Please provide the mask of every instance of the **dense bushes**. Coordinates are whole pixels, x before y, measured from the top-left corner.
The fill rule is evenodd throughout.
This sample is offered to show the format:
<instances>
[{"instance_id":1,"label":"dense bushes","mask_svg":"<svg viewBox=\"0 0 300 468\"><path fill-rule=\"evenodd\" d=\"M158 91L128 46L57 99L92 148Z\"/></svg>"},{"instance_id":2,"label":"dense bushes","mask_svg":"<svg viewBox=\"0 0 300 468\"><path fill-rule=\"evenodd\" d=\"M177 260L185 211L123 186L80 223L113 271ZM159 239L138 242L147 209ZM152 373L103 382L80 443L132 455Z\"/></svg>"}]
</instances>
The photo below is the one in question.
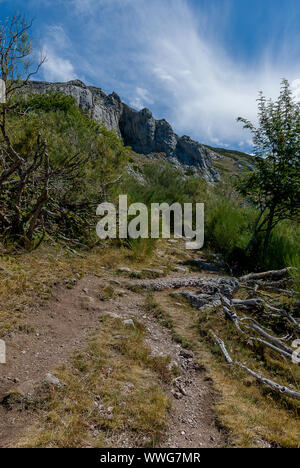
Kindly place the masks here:
<instances>
[{"instance_id":1,"label":"dense bushes","mask_svg":"<svg viewBox=\"0 0 300 468\"><path fill-rule=\"evenodd\" d=\"M10 139L10 145L19 156L21 163L0 188L0 234L2 242L6 247L18 245L33 248L43 236L57 239L70 238L85 244L90 244L95 240L96 206L104 199L103 186L121 174L127 161L127 152L116 133L108 130L83 114L72 98L52 93L47 95L30 97L13 112L8 113L6 129ZM0 145L3 149L2 174L10 168L9 151L5 152L6 142L0 138ZM36 208L43 196L42 204L35 220ZM29 231L28 224L36 221Z\"/></svg>"},{"instance_id":2,"label":"dense bushes","mask_svg":"<svg viewBox=\"0 0 300 468\"><path fill-rule=\"evenodd\" d=\"M279 224L272 234L270 241L267 257L263 261L262 238L258 238L250 251L246 255L244 251L251 238L257 213L253 207L239 198L233 188L226 184L222 184L212 187L208 187L201 178L193 176L184 178L181 173L167 164L160 164L153 162L145 165L142 172L144 179L144 183L133 178L127 179L123 187L124 193L128 193L130 202L143 202L149 206L152 203L165 202L170 203L205 202L205 248L222 254L228 264L240 271L266 269L279 269L289 265L300 267L300 226L295 222L286 221Z\"/></svg>"},{"instance_id":3,"label":"dense bushes","mask_svg":"<svg viewBox=\"0 0 300 468\"><path fill-rule=\"evenodd\" d=\"M170 204L177 202L182 203L202 201L207 190L207 186L202 178L190 177L184 178L180 172L169 164L162 162L152 162L144 165L142 169L142 175L144 183L132 177L128 177L123 183L122 188L128 195L130 203L138 202L142 202L149 206L152 203L160 203L164 202Z\"/></svg>"},{"instance_id":4,"label":"dense bushes","mask_svg":"<svg viewBox=\"0 0 300 468\"><path fill-rule=\"evenodd\" d=\"M279 224L272 234L267 257L263 260L261 238L257 238L251 250L245 255L244 250L252 235L253 227L257 214L255 209L239 198L233 188L226 184L208 187L202 179L193 175L183 177L182 173L169 164L155 161L138 166L142 180L126 175L125 167L128 162L128 152L115 133L96 123L85 115L77 106L74 99L57 93L29 96L22 105L23 112L10 114L7 127L13 146L27 164L31 164L34 158L37 134L41 134L41 140L46 140L52 174L49 186L49 199L43 211L43 221L47 237L57 239L70 238L89 245L95 241L95 206L104 199L103 187L124 172L123 183L111 187L110 195L112 200L116 200L119 193L128 195L129 203L142 202L148 206L152 203L205 203L205 247L213 251L221 253L229 264L242 270L281 268L287 265L300 266L300 228L298 223L286 221ZM21 222L26 226L28 213L40 195L39 181L44 180L42 167L27 180L25 189L18 200L19 183L17 174L13 174L0 194L0 235L6 246L19 241L23 231L15 232L9 222L17 207ZM122 242L138 255L146 255L152 252L155 242L151 240L138 239ZM33 242L38 243L42 235L41 222L34 231Z\"/></svg>"},{"instance_id":5,"label":"dense bushes","mask_svg":"<svg viewBox=\"0 0 300 468\"><path fill-rule=\"evenodd\" d=\"M30 109L31 110L40 110L44 112L51 112L56 111L71 112L78 113L75 104L75 99L72 97L61 93L56 91L50 92L41 95L39 94L27 95L20 107L24 110Z\"/></svg>"},{"instance_id":6,"label":"dense bushes","mask_svg":"<svg viewBox=\"0 0 300 468\"><path fill-rule=\"evenodd\" d=\"M251 238L253 231L253 227L256 217L256 211L249 206L230 200L220 197L214 195L208 202L206 212L206 237L207 245L212 249L221 253L230 264L237 267L241 270L249 270L253 271L257 270L278 269L283 268L288 265L300 266L299 258L300 256L300 227L297 223L286 221L279 224L273 232L270 241L267 256L263 260L263 240L262 236L257 238L250 251L245 254L244 251Z\"/></svg>"}]
</instances>

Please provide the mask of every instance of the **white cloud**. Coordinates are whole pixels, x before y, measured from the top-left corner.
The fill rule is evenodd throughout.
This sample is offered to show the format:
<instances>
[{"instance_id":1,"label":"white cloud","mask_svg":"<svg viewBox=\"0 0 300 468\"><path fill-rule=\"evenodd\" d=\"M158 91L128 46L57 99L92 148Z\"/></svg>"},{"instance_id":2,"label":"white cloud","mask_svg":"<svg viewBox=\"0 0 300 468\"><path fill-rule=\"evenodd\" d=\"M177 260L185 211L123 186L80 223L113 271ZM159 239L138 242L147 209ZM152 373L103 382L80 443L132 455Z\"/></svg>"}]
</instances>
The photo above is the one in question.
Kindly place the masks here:
<instances>
[{"instance_id":1,"label":"white cloud","mask_svg":"<svg viewBox=\"0 0 300 468\"><path fill-rule=\"evenodd\" d=\"M225 146L233 142L241 147L249 144L249 135L235 120L241 115L255 121L257 113L257 96L261 89L269 97L276 97L279 92L282 76L289 78L294 72L292 65L288 68L270 64L266 57L262 56L255 64L246 66L227 54L210 31L197 22L193 13L184 0L174 0L172 10L156 3L156 14L147 15L147 21L141 27L143 34L148 23L152 23L148 26L147 73L152 72L152 77L160 82L161 92L165 94L165 99L170 99L170 113L172 122L179 132L191 133L195 138ZM295 91L300 97L300 80L295 80L294 85Z\"/></svg>"},{"instance_id":2,"label":"white cloud","mask_svg":"<svg viewBox=\"0 0 300 468\"><path fill-rule=\"evenodd\" d=\"M235 57L226 47L226 29L230 13L214 6L214 2L202 2L207 8L200 10L200 3L181 0L60 0L70 6L68 19L73 22L77 32L69 37L59 24L47 29L46 40L49 59L44 70L44 79L75 79L75 71L80 72L82 80L110 91L114 90L127 102L136 108L149 107L157 118L167 118L179 134L188 134L200 141L221 146L248 147L249 135L235 119L240 115L255 121L257 112L257 97L260 90L270 97L276 97L279 92L281 79L286 76L293 84L295 95L300 99L300 77L297 42L288 37L289 41L283 38L281 48L274 51L269 43L262 44L260 54L254 63L253 57Z\"/></svg>"},{"instance_id":3,"label":"white cloud","mask_svg":"<svg viewBox=\"0 0 300 468\"><path fill-rule=\"evenodd\" d=\"M77 77L74 66L71 60L72 51L73 49L72 42L61 25L57 24L55 25L51 25L46 28L45 35L45 45L44 50L46 57L46 61L42 68L43 76L46 81L67 81L78 78Z\"/></svg>"},{"instance_id":4,"label":"white cloud","mask_svg":"<svg viewBox=\"0 0 300 468\"><path fill-rule=\"evenodd\" d=\"M56 49L68 49L72 48L72 43L70 39L66 33L62 25L56 25L49 25L46 31L47 41L51 41L53 47L54 45Z\"/></svg>"},{"instance_id":5,"label":"white cloud","mask_svg":"<svg viewBox=\"0 0 300 468\"><path fill-rule=\"evenodd\" d=\"M150 105L154 103L154 102L148 90L143 88L137 87L136 90L135 97L130 101L130 105L138 109L142 109L143 108L147 106L145 105Z\"/></svg>"},{"instance_id":6,"label":"white cloud","mask_svg":"<svg viewBox=\"0 0 300 468\"><path fill-rule=\"evenodd\" d=\"M57 55L51 50L45 48L47 59L43 67L43 71L44 79L48 81L68 81L76 78L76 74L74 68L72 64L69 60L62 58Z\"/></svg>"}]
</instances>

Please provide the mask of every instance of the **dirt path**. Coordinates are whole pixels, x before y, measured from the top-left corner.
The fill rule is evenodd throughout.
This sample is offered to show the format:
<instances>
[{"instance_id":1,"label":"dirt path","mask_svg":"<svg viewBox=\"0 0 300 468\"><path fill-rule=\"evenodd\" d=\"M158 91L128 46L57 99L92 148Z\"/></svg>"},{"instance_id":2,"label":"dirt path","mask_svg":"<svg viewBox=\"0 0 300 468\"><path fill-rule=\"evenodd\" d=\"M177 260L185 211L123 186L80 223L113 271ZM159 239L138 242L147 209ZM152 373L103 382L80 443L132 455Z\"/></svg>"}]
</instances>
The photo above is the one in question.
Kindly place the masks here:
<instances>
[{"instance_id":1,"label":"dirt path","mask_svg":"<svg viewBox=\"0 0 300 468\"><path fill-rule=\"evenodd\" d=\"M114 314L124 318L135 318L146 326L147 333L147 343L155 355L170 355L172 360L179 368L179 376L168 389L172 403L169 419L169 429L161 443L162 447L219 447L225 445L224 437L217 427L213 407L215 396L211 383L205 379L205 371L199 367L192 353L186 351L172 340L170 332L161 326L151 315L145 312L143 295L124 289L124 285L129 281L104 271L102 277L87 277L80 281L71 289L61 286L54 289L50 300L45 306L32 311L27 320L34 331L28 334L14 333L7 341L7 364L0 367L0 398L14 388L24 394L33 393L36 385L43 380L46 374L68 360L71 353L84 347L86 340L100 324L99 318L105 313ZM13 446L34 418L29 412L9 409L0 404L0 447ZM123 290L123 294L106 302L99 301L99 292L106 283ZM117 445L126 447L128 442L120 439Z\"/></svg>"}]
</instances>

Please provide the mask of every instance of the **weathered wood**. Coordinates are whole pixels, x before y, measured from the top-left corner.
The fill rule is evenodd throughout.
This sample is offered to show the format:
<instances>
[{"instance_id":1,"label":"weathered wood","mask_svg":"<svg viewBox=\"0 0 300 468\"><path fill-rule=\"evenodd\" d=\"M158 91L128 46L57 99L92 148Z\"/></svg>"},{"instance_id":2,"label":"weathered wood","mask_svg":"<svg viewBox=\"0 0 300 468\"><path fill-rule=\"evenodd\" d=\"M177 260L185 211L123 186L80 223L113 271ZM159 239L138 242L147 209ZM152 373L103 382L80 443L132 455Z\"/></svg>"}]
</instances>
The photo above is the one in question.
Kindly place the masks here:
<instances>
[{"instance_id":1,"label":"weathered wood","mask_svg":"<svg viewBox=\"0 0 300 468\"><path fill-rule=\"evenodd\" d=\"M291 356L293 353L293 351L289 348L278 338L271 335L266 332L258 325L252 323L249 325L244 325L248 328L250 328L255 331L262 336L270 341L278 347L283 349L285 352Z\"/></svg>"},{"instance_id":2,"label":"weathered wood","mask_svg":"<svg viewBox=\"0 0 300 468\"><path fill-rule=\"evenodd\" d=\"M222 352L225 357L225 358L229 365L234 363L232 359L227 351L225 344L211 329L210 332L216 343L217 344L218 344Z\"/></svg>"},{"instance_id":3,"label":"weathered wood","mask_svg":"<svg viewBox=\"0 0 300 468\"><path fill-rule=\"evenodd\" d=\"M281 386L281 385L253 371L244 365L238 362L237 363L233 363L235 364L242 368L247 372L253 376L260 382L265 385L270 387L276 391L281 394L283 394L295 399L300 400L300 393L296 392L297 391L292 390L285 386Z\"/></svg>"},{"instance_id":4,"label":"weathered wood","mask_svg":"<svg viewBox=\"0 0 300 468\"><path fill-rule=\"evenodd\" d=\"M292 324L299 328L299 325L292 315L285 310L275 307L270 305L262 299L248 299L244 300L238 299L233 299L232 301L232 305L241 308L245 309L249 309L251 310L256 308L260 309L264 307L271 311L276 313L277 314L287 318Z\"/></svg>"},{"instance_id":5,"label":"weathered wood","mask_svg":"<svg viewBox=\"0 0 300 468\"><path fill-rule=\"evenodd\" d=\"M241 306L246 308L249 309L262 307L265 303L263 299L258 298L256 299L244 299L246 300L238 299L233 299L232 301L232 305L235 306L239 307Z\"/></svg>"},{"instance_id":6,"label":"weathered wood","mask_svg":"<svg viewBox=\"0 0 300 468\"><path fill-rule=\"evenodd\" d=\"M293 358L292 357L292 354L289 352L284 351L286 350L281 349L266 341L256 337L250 337L247 339L260 343L265 346L271 349L285 357L289 359Z\"/></svg>"},{"instance_id":7,"label":"weathered wood","mask_svg":"<svg viewBox=\"0 0 300 468\"><path fill-rule=\"evenodd\" d=\"M231 365L235 365L241 368L254 377L261 383L271 388L277 392L285 395L291 398L295 399L300 400L300 393L297 392L285 386L281 386L281 385L253 371L243 364L237 361L233 361L227 350L224 342L211 330L210 332L214 339L214 340L219 346L227 362Z\"/></svg>"},{"instance_id":8,"label":"weathered wood","mask_svg":"<svg viewBox=\"0 0 300 468\"><path fill-rule=\"evenodd\" d=\"M271 343L260 338L247 335L244 330L242 330L239 323L239 319L236 313L224 306L224 311L226 316L232 321L239 332L246 336L248 340L254 341L263 345L269 348L287 358L291 359L293 351L281 343L279 340L263 331L259 326L252 325L243 325L247 328L252 328L266 338L270 339Z\"/></svg>"},{"instance_id":9,"label":"weathered wood","mask_svg":"<svg viewBox=\"0 0 300 468\"><path fill-rule=\"evenodd\" d=\"M283 277L287 277L292 269L291 267L280 270L273 270L265 272L257 273L251 273L247 275L243 276L239 278L241 282L246 282L250 280L271 279L282 279Z\"/></svg>"}]
</instances>

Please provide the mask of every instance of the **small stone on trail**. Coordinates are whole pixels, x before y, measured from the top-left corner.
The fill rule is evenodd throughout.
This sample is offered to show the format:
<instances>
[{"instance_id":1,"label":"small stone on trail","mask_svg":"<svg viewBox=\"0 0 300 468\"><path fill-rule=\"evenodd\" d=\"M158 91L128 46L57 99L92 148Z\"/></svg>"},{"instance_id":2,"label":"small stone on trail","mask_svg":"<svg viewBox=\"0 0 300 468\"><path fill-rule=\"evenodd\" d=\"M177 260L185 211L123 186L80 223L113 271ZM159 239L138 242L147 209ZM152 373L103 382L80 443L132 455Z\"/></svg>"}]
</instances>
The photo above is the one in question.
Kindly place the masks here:
<instances>
[{"instance_id":1,"label":"small stone on trail","mask_svg":"<svg viewBox=\"0 0 300 468\"><path fill-rule=\"evenodd\" d=\"M70 278L66 280L65 283L65 284L70 285L71 285L75 286L77 283L77 279L75 278Z\"/></svg>"},{"instance_id":2,"label":"small stone on trail","mask_svg":"<svg viewBox=\"0 0 300 468\"><path fill-rule=\"evenodd\" d=\"M121 318L120 315L117 314L113 312L105 311L103 313L104 315L108 315L112 318L114 319L118 319Z\"/></svg>"},{"instance_id":3,"label":"small stone on trail","mask_svg":"<svg viewBox=\"0 0 300 468\"><path fill-rule=\"evenodd\" d=\"M180 352L180 356L184 357L185 359L189 359L194 357L194 353L191 351L185 349L181 349Z\"/></svg>"},{"instance_id":4,"label":"small stone on trail","mask_svg":"<svg viewBox=\"0 0 300 468\"><path fill-rule=\"evenodd\" d=\"M117 339L127 339L127 337L123 335L116 335L112 338Z\"/></svg>"},{"instance_id":5,"label":"small stone on trail","mask_svg":"<svg viewBox=\"0 0 300 468\"><path fill-rule=\"evenodd\" d=\"M187 268L179 266L178 265L175 269L176 271L184 273L187 272Z\"/></svg>"},{"instance_id":6,"label":"small stone on trail","mask_svg":"<svg viewBox=\"0 0 300 468\"><path fill-rule=\"evenodd\" d=\"M61 387L61 384L58 378L49 373L45 375L44 381L47 383L56 387Z\"/></svg>"},{"instance_id":7,"label":"small stone on trail","mask_svg":"<svg viewBox=\"0 0 300 468\"><path fill-rule=\"evenodd\" d=\"M173 393L174 398L178 399L178 400L183 398L183 394L179 392L174 391L176 390L171 390L172 395Z\"/></svg>"},{"instance_id":8,"label":"small stone on trail","mask_svg":"<svg viewBox=\"0 0 300 468\"><path fill-rule=\"evenodd\" d=\"M127 326L131 326L131 327L135 328L135 325L133 320L131 319L127 319L123 321L123 324Z\"/></svg>"},{"instance_id":9,"label":"small stone on trail","mask_svg":"<svg viewBox=\"0 0 300 468\"><path fill-rule=\"evenodd\" d=\"M119 281L115 280L110 280L110 283L113 284L118 285L116 286L121 286L121 283Z\"/></svg>"}]
</instances>

